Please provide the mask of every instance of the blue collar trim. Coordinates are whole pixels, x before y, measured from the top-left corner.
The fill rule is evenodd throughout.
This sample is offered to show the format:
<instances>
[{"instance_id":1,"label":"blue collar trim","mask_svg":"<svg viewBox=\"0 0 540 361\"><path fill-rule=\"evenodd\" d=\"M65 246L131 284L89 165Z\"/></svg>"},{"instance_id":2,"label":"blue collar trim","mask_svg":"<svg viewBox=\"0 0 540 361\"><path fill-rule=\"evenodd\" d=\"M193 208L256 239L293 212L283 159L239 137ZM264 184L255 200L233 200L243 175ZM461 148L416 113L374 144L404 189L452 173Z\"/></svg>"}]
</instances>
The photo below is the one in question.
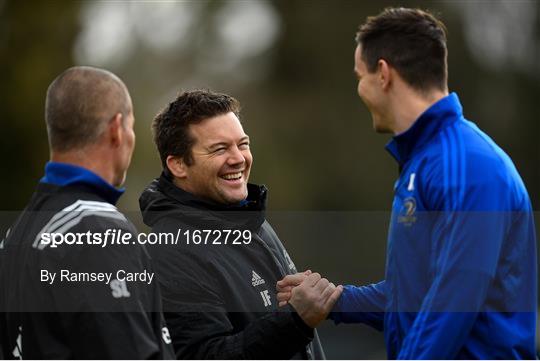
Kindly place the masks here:
<instances>
[{"instance_id":1,"label":"blue collar trim","mask_svg":"<svg viewBox=\"0 0 540 361\"><path fill-rule=\"evenodd\" d=\"M124 188L118 189L114 187L92 171L82 167L70 164L57 162L48 162L45 167L45 176L39 181L42 183L47 183L59 186L65 186L75 184L81 184L89 186L94 190L108 202L112 204L116 204L121 195L125 192Z\"/></svg>"},{"instance_id":2,"label":"blue collar trim","mask_svg":"<svg viewBox=\"0 0 540 361\"><path fill-rule=\"evenodd\" d=\"M458 97L456 93L451 93L434 104L425 111L413 124L409 129L402 133L393 137L393 138L386 146L387 151L393 156L400 165L403 165L412 155L426 144L444 128L449 125L455 123L463 118L463 110Z\"/></svg>"}]
</instances>

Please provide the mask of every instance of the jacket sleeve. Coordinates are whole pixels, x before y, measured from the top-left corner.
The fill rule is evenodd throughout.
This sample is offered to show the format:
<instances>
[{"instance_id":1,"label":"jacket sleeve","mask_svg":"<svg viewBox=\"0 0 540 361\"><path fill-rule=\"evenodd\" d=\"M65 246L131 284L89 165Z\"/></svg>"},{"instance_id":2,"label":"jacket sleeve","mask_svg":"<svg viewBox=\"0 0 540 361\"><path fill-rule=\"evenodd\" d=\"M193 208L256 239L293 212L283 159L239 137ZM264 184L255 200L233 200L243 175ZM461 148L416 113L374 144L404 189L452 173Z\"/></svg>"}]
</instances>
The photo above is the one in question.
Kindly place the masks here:
<instances>
[{"instance_id":1,"label":"jacket sleeve","mask_svg":"<svg viewBox=\"0 0 540 361\"><path fill-rule=\"evenodd\" d=\"M155 318L159 316L160 305L156 303L156 295L159 290L157 283L127 282L117 272L121 270L130 273L153 272L149 257L142 246L137 244L121 245L108 245L104 247L100 245L90 245L76 246L62 245L55 249L46 249L41 252L49 252L49 257L41 259L49 265L49 269L58 269L57 279L62 269L75 273L107 273L111 275L110 282L55 282L55 287L51 288L54 299L54 308L63 313L58 321L63 323L63 329L69 330L70 343L74 345L72 358L117 359L149 359L173 357L171 345L167 345L162 336L163 329L157 325ZM84 233L90 230L94 233L120 229L126 233L130 233L135 237L135 230L131 225L109 220L102 217L87 217L79 225L68 231L75 233L79 232ZM61 248L68 252L62 254Z\"/></svg>"},{"instance_id":2,"label":"jacket sleeve","mask_svg":"<svg viewBox=\"0 0 540 361\"><path fill-rule=\"evenodd\" d=\"M487 176L471 172L466 188L464 180L459 187L451 184L447 187L437 185L428 190L432 204L430 208L443 210L434 217L431 237L432 257L432 273L430 285L422 301L419 312L409 332L404 340L398 359L450 359L455 358L468 336L477 318L483 307L489 286L494 278L503 242L511 223L511 215L506 197L508 192L504 187L504 182L497 180L495 175Z\"/></svg>"},{"instance_id":3,"label":"jacket sleeve","mask_svg":"<svg viewBox=\"0 0 540 361\"><path fill-rule=\"evenodd\" d=\"M384 330L383 329L384 312L386 303L385 288L385 282L383 281L378 283L360 287L349 285L345 286L343 292L331 313L329 315L329 319L333 320L336 324L343 323L364 323L380 331Z\"/></svg>"},{"instance_id":4,"label":"jacket sleeve","mask_svg":"<svg viewBox=\"0 0 540 361\"><path fill-rule=\"evenodd\" d=\"M178 312L164 313L171 333L176 354L178 359L290 359L310 342L313 338L313 330L306 326L293 311L275 312L266 314L248 324L244 329L235 330L231 322L230 315L222 310L213 312L204 311L198 312L192 309L188 312Z\"/></svg>"},{"instance_id":5,"label":"jacket sleeve","mask_svg":"<svg viewBox=\"0 0 540 361\"><path fill-rule=\"evenodd\" d=\"M214 279L208 267L203 264L201 258L184 249L180 252L175 252L168 248L156 254L158 247L151 250L157 270L162 294L165 317L171 336L177 359L289 359L302 350L314 337L313 328L307 327L293 309L288 307L274 312L262 313L244 328L246 314L227 309L225 300L226 296Z\"/></svg>"}]
</instances>

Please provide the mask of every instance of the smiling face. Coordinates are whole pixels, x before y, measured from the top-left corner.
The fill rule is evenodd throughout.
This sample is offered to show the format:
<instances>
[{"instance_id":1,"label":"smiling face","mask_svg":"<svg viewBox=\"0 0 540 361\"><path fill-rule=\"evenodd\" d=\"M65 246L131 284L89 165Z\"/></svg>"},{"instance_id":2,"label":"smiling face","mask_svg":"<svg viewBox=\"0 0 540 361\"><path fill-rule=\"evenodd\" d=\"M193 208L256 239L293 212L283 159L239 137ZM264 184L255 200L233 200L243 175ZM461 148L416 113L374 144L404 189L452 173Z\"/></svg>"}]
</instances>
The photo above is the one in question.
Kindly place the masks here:
<instances>
[{"instance_id":1,"label":"smiling face","mask_svg":"<svg viewBox=\"0 0 540 361\"><path fill-rule=\"evenodd\" d=\"M199 123L190 125L189 130L191 135L195 141L191 150L193 161L189 166L184 163L184 175L177 181L182 189L199 197L223 204L234 204L246 199L248 194L247 187L251 166L253 160L249 145L249 138L245 133L239 120L233 112L220 115L206 119Z\"/></svg>"},{"instance_id":2,"label":"smiling face","mask_svg":"<svg viewBox=\"0 0 540 361\"><path fill-rule=\"evenodd\" d=\"M373 73L369 72L368 68L362 57L362 49L360 44L355 50L354 59L355 63L354 70L356 76L358 80L357 92L360 97L372 115L373 127L376 132L385 133L392 131L385 112L387 109L387 105L385 101L387 97L382 88L380 80L379 69Z\"/></svg>"}]
</instances>

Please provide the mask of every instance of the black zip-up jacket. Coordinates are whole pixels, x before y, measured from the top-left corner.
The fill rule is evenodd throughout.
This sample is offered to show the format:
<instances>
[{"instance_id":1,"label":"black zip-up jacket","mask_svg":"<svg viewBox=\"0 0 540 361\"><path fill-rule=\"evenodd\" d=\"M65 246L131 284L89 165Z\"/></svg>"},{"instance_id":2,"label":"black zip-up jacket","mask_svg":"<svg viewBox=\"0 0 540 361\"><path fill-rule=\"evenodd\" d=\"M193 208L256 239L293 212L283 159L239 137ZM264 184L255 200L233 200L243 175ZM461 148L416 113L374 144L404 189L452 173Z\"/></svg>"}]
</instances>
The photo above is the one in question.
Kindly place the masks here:
<instances>
[{"instance_id":1,"label":"black zip-up jacket","mask_svg":"<svg viewBox=\"0 0 540 361\"><path fill-rule=\"evenodd\" d=\"M267 191L264 186L248 185L248 199L240 206L229 207L205 201L175 186L166 176L162 175L148 186L139 199L144 222L151 227L153 233L180 235L176 245L150 246L149 250L154 262L162 294L165 318L170 331L177 359L323 359L324 353L315 330L307 326L290 306L279 308L276 296L276 282L288 274L296 273L296 268L276 234L265 218L265 206ZM246 235L246 230L251 236L251 240Z\"/></svg>"},{"instance_id":2,"label":"black zip-up jacket","mask_svg":"<svg viewBox=\"0 0 540 361\"><path fill-rule=\"evenodd\" d=\"M120 230L135 237L137 233L132 223L111 204L107 202L93 186L78 184L63 186L40 183L27 206L0 245L0 352L0 358L53 359L157 359L174 357L161 309L161 299L157 283L128 282L117 279L116 272L121 269L130 272L153 272L150 258L142 245L118 245L105 247L90 245L61 245L54 247L42 244L40 235L44 233L102 234L108 230ZM94 274L109 272L113 275L109 284L105 282L73 282L61 280L60 271L65 269L71 273ZM51 283L41 280L43 270L56 273L55 281Z\"/></svg>"}]
</instances>

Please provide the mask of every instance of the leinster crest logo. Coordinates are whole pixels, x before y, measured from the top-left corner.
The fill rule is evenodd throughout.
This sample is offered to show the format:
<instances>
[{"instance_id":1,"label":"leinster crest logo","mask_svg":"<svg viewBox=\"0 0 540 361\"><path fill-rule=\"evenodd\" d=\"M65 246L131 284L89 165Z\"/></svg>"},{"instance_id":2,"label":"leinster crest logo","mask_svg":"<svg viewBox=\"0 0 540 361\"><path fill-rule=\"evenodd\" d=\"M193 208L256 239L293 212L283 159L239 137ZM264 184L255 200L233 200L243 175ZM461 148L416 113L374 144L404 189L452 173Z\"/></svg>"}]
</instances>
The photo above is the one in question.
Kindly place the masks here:
<instances>
[{"instance_id":1,"label":"leinster crest logo","mask_svg":"<svg viewBox=\"0 0 540 361\"><path fill-rule=\"evenodd\" d=\"M406 226L410 226L417 221L416 212L416 200L412 197L407 197L404 201L401 209L398 215L398 223L402 223Z\"/></svg>"}]
</instances>

